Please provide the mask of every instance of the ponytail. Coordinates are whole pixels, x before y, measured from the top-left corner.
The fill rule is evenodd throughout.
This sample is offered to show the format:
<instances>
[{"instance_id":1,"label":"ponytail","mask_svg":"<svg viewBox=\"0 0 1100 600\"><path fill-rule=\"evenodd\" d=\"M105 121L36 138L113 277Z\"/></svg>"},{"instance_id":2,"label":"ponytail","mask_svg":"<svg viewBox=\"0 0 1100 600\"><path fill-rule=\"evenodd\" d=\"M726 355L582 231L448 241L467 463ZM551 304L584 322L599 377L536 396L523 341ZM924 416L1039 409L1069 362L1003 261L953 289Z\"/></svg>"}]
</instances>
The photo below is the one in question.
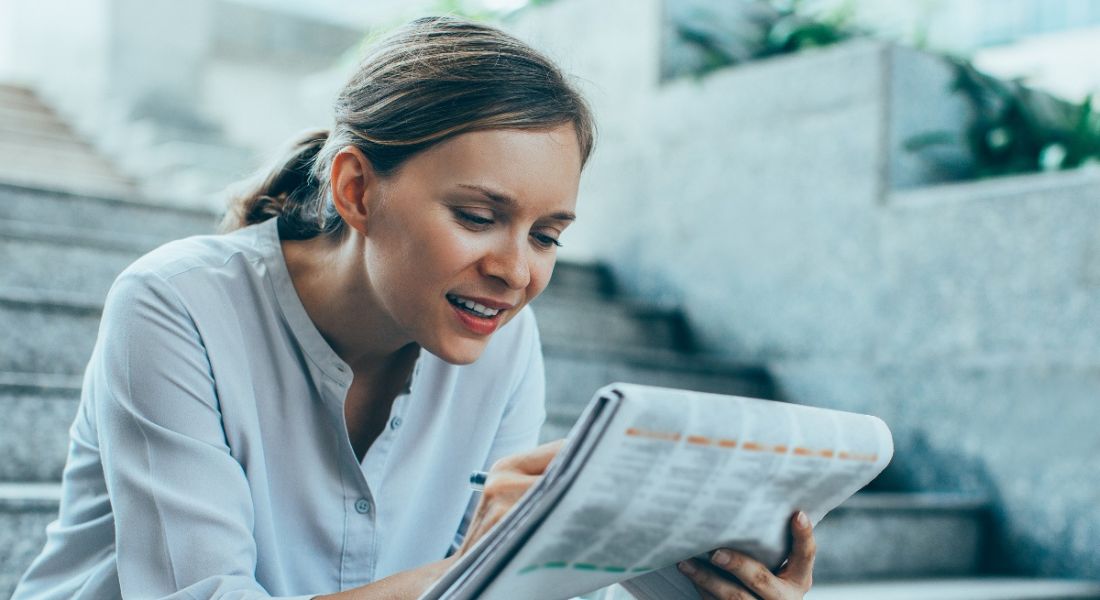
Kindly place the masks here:
<instances>
[{"instance_id":1,"label":"ponytail","mask_svg":"<svg viewBox=\"0 0 1100 600\"><path fill-rule=\"evenodd\" d=\"M227 209L218 230L225 233L274 218L278 218L281 238L287 239L305 239L313 237L332 227L332 220L340 220L333 208L325 206L324 197L319 194L319 187L313 175L315 158L328 139L329 131L322 129L309 129L298 134L288 142L274 161L251 177L230 187L227 192Z\"/></svg>"}]
</instances>

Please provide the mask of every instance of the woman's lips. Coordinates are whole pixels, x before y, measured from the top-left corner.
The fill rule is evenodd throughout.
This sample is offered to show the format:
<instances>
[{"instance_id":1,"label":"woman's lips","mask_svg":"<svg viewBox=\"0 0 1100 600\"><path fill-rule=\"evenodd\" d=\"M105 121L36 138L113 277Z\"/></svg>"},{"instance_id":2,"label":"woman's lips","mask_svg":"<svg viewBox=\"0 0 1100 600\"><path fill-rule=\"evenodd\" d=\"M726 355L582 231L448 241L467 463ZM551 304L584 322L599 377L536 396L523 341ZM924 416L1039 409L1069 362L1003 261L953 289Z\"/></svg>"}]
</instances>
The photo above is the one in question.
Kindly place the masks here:
<instances>
[{"instance_id":1,"label":"woman's lips","mask_svg":"<svg viewBox=\"0 0 1100 600\"><path fill-rule=\"evenodd\" d=\"M478 316L461 307L450 304L451 308L455 313L462 325L472 332L479 335L489 335L493 333L499 325L503 311L498 313L492 317L484 317Z\"/></svg>"}]
</instances>

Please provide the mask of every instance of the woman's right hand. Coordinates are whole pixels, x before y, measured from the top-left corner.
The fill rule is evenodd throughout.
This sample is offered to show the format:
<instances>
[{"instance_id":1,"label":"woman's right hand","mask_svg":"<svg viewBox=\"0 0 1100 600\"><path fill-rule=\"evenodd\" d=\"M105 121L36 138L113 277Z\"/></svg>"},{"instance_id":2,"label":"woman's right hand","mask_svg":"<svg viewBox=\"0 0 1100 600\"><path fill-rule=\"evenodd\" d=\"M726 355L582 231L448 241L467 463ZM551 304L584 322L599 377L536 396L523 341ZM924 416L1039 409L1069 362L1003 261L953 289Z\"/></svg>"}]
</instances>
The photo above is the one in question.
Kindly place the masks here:
<instances>
[{"instance_id":1,"label":"woman's right hand","mask_svg":"<svg viewBox=\"0 0 1100 600\"><path fill-rule=\"evenodd\" d=\"M489 472L479 501L464 538L463 543L456 556L463 556L482 537L506 515L526 492L542 475L551 461L563 445L565 440L557 440L539 446L529 451L505 457L494 463Z\"/></svg>"}]
</instances>

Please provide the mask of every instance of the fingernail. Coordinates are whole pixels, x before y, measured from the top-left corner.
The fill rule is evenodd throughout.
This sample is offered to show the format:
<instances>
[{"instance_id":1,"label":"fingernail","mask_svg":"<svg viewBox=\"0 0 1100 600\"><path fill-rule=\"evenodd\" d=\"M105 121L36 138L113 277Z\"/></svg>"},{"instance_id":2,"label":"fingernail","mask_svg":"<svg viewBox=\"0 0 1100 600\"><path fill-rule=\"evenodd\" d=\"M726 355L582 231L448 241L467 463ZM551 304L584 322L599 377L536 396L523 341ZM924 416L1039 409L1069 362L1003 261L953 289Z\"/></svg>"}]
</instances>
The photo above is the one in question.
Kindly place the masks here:
<instances>
[{"instance_id":1,"label":"fingernail","mask_svg":"<svg viewBox=\"0 0 1100 600\"><path fill-rule=\"evenodd\" d=\"M803 528L807 528L811 525L808 517L803 511L799 511L796 519L799 526Z\"/></svg>"},{"instance_id":2,"label":"fingernail","mask_svg":"<svg viewBox=\"0 0 1100 600\"><path fill-rule=\"evenodd\" d=\"M719 550L714 553L711 558L711 561L715 564L719 566L727 566L730 561L730 554L723 550Z\"/></svg>"},{"instance_id":3,"label":"fingernail","mask_svg":"<svg viewBox=\"0 0 1100 600\"><path fill-rule=\"evenodd\" d=\"M690 575L696 573L696 568L688 561L678 563L678 568L683 572Z\"/></svg>"}]
</instances>

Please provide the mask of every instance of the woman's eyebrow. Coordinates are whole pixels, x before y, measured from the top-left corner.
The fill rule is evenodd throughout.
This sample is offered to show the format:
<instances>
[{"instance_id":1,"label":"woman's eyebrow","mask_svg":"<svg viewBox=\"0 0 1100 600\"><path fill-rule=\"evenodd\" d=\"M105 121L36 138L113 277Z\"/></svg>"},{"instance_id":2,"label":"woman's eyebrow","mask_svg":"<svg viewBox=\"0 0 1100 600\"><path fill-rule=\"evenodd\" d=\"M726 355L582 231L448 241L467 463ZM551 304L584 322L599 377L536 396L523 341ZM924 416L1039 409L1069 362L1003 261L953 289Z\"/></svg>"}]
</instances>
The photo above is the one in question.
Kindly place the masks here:
<instances>
[{"instance_id":1,"label":"woman's eyebrow","mask_svg":"<svg viewBox=\"0 0 1100 600\"><path fill-rule=\"evenodd\" d=\"M519 202L512 197L506 194L480 185L468 184L457 184L462 188L472 190L480 193L493 202L504 206L510 209L515 209L519 206ZM556 220L569 222L577 220L574 212L564 211L548 214L548 218Z\"/></svg>"}]
</instances>

